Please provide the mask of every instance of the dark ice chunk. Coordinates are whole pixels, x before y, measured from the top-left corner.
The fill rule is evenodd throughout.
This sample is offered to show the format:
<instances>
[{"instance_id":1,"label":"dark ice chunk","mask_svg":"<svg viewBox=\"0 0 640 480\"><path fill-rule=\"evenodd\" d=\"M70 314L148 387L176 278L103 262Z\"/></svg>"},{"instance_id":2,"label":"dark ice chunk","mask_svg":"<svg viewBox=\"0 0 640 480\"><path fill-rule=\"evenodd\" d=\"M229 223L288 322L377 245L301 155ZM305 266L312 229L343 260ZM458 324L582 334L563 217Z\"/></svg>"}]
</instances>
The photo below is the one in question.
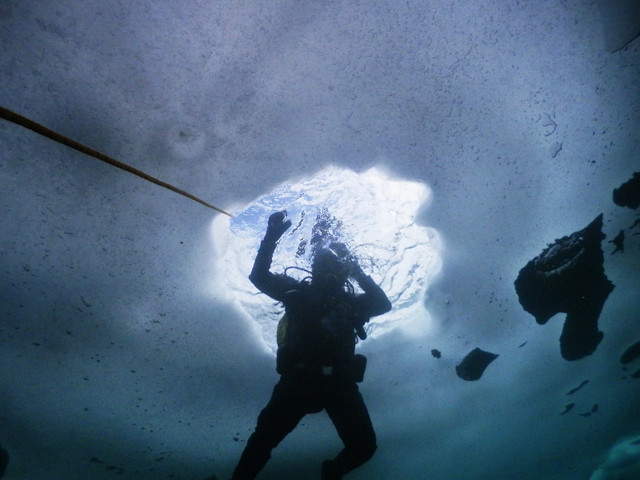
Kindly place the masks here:
<instances>
[{"instance_id":1,"label":"dark ice chunk","mask_svg":"<svg viewBox=\"0 0 640 480\"><path fill-rule=\"evenodd\" d=\"M614 287L605 274L603 266L604 260L601 244L604 235L602 231L602 215L599 215L584 229L557 240L521 269L514 284L520 303L525 310L533 315L539 324L543 324L556 314L562 312L567 314L560 340L562 357L568 360L576 360L593 353L603 337L603 333L598 330L598 319L605 301Z\"/></svg>"},{"instance_id":2,"label":"dark ice chunk","mask_svg":"<svg viewBox=\"0 0 640 480\"><path fill-rule=\"evenodd\" d=\"M490 363L498 357L498 355L476 348L468 354L456 368L457 375L464 380L471 381L480 379L485 370Z\"/></svg>"},{"instance_id":3,"label":"dark ice chunk","mask_svg":"<svg viewBox=\"0 0 640 480\"><path fill-rule=\"evenodd\" d=\"M584 380L579 386L569 391L566 395L572 395L589 383L589 380Z\"/></svg>"},{"instance_id":4,"label":"dark ice chunk","mask_svg":"<svg viewBox=\"0 0 640 480\"><path fill-rule=\"evenodd\" d=\"M613 200L617 205L627 207L634 209L640 207L640 171L633 174L632 178L613 191Z\"/></svg>"},{"instance_id":5,"label":"dark ice chunk","mask_svg":"<svg viewBox=\"0 0 640 480\"><path fill-rule=\"evenodd\" d=\"M568 413L570 411L575 407L575 403L570 403L565 406L565 410L559 415L564 415Z\"/></svg>"},{"instance_id":6,"label":"dark ice chunk","mask_svg":"<svg viewBox=\"0 0 640 480\"><path fill-rule=\"evenodd\" d=\"M599 408L598 404L594 404L589 411L588 411L578 414L583 417L588 417L592 415L593 414L597 413L597 412Z\"/></svg>"},{"instance_id":7,"label":"dark ice chunk","mask_svg":"<svg viewBox=\"0 0 640 480\"><path fill-rule=\"evenodd\" d=\"M621 363L625 365L629 363L640 356L640 340L627 349L623 354L620 359Z\"/></svg>"},{"instance_id":8,"label":"dark ice chunk","mask_svg":"<svg viewBox=\"0 0 640 480\"><path fill-rule=\"evenodd\" d=\"M436 349L432 349L431 352L432 356L435 358L441 358L441 353L440 351Z\"/></svg>"},{"instance_id":9,"label":"dark ice chunk","mask_svg":"<svg viewBox=\"0 0 640 480\"><path fill-rule=\"evenodd\" d=\"M624 252L624 248L625 234L624 230L620 230L617 236L612 240L608 243L613 243L615 247L611 254L614 254L618 252Z\"/></svg>"}]
</instances>

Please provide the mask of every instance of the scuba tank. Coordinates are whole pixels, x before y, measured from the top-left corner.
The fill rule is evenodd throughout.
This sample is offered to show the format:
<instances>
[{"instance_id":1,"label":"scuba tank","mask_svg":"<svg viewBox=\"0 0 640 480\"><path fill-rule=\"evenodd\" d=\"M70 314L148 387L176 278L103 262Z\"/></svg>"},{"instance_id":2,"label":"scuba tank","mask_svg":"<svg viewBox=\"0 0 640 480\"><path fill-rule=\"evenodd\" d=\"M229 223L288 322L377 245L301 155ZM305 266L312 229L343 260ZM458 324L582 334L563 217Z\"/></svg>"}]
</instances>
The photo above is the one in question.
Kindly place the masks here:
<instances>
[{"instance_id":1,"label":"scuba tank","mask_svg":"<svg viewBox=\"0 0 640 480\"><path fill-rule=\"evenodd\" d=\"M335 367L344 371L345 367L349 370L356 381L361 382L366 368L366 356L355 354L356 332L360 338L366 337L362 326L363 322L356 314L348 296L344 296L331 306L319 309L317 299L306 290L309 286L302 286L287 293L284 301L286 309L278 324L276 337L278 346L276 370L281 374L298 370L320 370L324 367L325 372L332 372Z\"/></svg>"}]
</instances>

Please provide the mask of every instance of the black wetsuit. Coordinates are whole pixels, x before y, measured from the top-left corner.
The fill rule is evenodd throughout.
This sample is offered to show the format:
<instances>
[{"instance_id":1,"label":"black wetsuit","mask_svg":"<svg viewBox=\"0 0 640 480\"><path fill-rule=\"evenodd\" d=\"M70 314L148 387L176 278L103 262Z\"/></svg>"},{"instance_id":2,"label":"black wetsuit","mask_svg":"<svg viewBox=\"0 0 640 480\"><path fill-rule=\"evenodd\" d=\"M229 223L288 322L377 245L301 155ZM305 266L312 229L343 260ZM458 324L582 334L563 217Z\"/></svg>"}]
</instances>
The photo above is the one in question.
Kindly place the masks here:
<instances>
[{"instance_id":1,"label":"black wetsuit","mask_svg":"<svg viewBox=\"0 0 640 480\"><path fill-rule=\"evenodd\" d=\"M385 293L370 277L360 272L355 279L365 293L355 295L342 290L331 296L318 294L311 283L296 280L286 275L275 275L269 271L276 243L264 240L261 245L249 278L257 288L274 299L283 302L288 319L286 344L278 348L277 368L281 376L266 407L260 413L254 433L250 436L233 476L233 480L253 480L269 459L272 451L306 414L326 410L344 444L344 448L332 462L341 473L345 473L368 461L376 450L376 438L368 412L358 388L353 369L353 359L357 328L372 317L390 311L391 305Z\"/></svg>"}]
</instances>

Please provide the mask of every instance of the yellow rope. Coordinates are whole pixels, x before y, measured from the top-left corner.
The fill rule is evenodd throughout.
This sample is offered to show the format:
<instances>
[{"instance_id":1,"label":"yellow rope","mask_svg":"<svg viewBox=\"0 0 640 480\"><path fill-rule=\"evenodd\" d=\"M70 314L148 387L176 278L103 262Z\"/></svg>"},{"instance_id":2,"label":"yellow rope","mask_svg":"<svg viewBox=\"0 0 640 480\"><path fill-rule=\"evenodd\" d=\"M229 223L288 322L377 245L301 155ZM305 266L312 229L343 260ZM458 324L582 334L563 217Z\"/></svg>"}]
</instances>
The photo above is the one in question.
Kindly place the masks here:
<instances>
[{"instance_id":1,"label":"yellow rope","mask_svg":"<svg viewBox=\"0 0 640 480\"><path fill-rule=\"evenodd\" d=\"M234 217L225 211L208 203L193 195L172 185L151 176L139 170L119 161L96 150L92 149L69 138L59 134L35 122L12 111L0 106L0 117L6 120L19 125L78 151L133 174L146 180L175 192L230 217Z\"/></svg>"}]
</instances>

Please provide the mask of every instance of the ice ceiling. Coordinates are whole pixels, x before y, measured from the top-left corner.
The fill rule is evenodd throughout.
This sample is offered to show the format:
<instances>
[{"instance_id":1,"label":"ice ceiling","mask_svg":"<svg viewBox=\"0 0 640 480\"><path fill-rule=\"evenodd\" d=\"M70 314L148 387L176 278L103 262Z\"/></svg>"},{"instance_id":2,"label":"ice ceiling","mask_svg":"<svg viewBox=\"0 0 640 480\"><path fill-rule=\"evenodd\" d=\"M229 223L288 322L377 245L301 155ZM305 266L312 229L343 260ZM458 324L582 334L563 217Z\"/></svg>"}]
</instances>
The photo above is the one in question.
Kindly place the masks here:
<instances>
[{"instance_id":1,"label":"ice ceiling","mask_svg":"<svg viewBox=\"0 0 640 480\"><path fill-rule=\"evenodd\" d=\"M640 419L640 361L629 348L638 341L640 248L637 204L614 201L613 193L640 171L640 55L637 2L595 0L481 1L158 1L114 2L3 0L0 4L0 104L236 214L231 221L207 208L2 120L0 126L0 445L10 458L3 480L180 479L228 478L277 378L274 361L247 275L269 209L285 208L302 229L283 239L280 266L307 260L292 255L317 212L327 205L372 273L394 295L395 309L372 327L377 333L358 346L370 361L362 390L376 429L379 448L373 459L348 479L371 478L605 480L638 478ZM260 479L318 478L320 461L334 455L341 445L325 414L310 416L279 446ZM590 341L567 354L564 339L588 313ZM482 371L462 362L470 352L484 352L492 362ZM515 282L525 267L528 288L516 290ZM595 274L605 290L591 290L590 275ZM350 191L330 194L335 185Z\"/></svg>"}]
</instances>

